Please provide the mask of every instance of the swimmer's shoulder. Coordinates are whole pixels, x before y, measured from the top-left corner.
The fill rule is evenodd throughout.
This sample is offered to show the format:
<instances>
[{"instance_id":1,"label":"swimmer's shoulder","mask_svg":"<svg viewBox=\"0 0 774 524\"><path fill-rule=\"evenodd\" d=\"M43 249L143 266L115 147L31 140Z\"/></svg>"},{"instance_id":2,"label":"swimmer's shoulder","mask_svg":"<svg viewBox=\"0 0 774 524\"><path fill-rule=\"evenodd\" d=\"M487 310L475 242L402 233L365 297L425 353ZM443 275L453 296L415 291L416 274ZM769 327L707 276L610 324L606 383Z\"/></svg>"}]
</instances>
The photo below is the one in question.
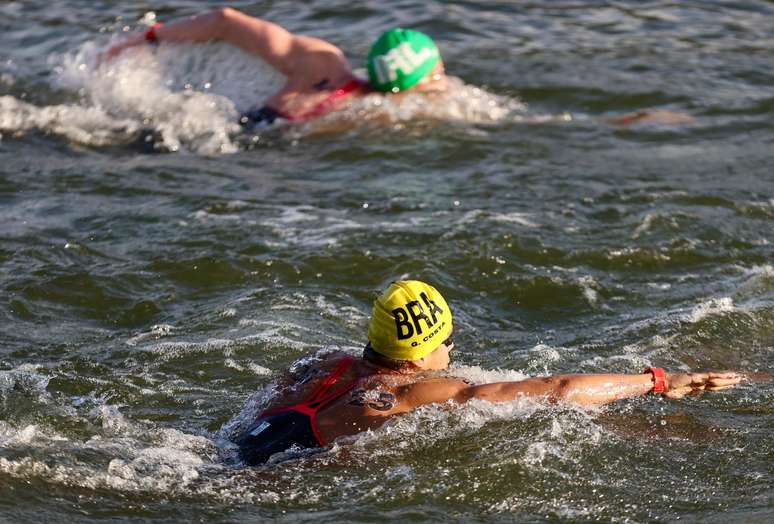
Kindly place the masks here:
<instances>
[{"instance_id":1,"label":"swimmer's shoulder","mask_svg":"<svg viewBox=\"0 0 774 524\"><path fill-rule=\"evenodd\" d=\"M461 378L444 375L419 375L392 388L397 400L401 407L406 411L422 405L436 403L444 403L450 400L456 400L462 392L472 385Z\"/></svg>"}]
</instances>

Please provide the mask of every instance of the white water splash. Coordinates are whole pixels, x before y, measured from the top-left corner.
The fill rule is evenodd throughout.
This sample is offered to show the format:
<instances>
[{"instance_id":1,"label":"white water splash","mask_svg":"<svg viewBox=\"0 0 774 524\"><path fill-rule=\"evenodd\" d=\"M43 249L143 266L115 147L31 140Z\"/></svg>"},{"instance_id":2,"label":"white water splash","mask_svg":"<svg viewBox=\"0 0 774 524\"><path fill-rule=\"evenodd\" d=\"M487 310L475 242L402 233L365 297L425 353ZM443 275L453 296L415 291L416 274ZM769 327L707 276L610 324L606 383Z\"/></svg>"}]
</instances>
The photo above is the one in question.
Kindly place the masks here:
<instances>
[{"instance_id":1,"label":"white water splash","mask_svg":"<svg viewBox=\"0 0 774 524\"><path fill-rule=\"evenodd\" d=\"M719 298L713 298L701 303L695 307L691 312L687 314L685 319L689 322L696 323L709 316L735 311L736 309L731 298L729 297L723 297Z\"/></svg>"},{"instance_id":2,"label":"white water splash","mask_svg":"<svg viewBox=\"0 0 774 524\"><path fill-rule=\"evenodd\" d=\"M62 104L42 107L38 107L9 96L1 96L0 101L0 132L18 133L36 130L63 136L77 143L94 146L102 146L125 142L127 137L140 130L140 123L133 119L116 117L101 108Z\"/></svg>"},{"instance_id":3,"label":"white water splash","mask_svg":"<svg viewBox=\"0 0 774 524\"><path fill-rule=\"evenodd\" d=\"M754 266L750 268L741 268L745 279L737 288L736 294L742 297L746 298L766 296L774 291L774 266L766 264L762 266Z\"/></svg>"},{"instance_id":4,"label":"white water splash","mask_svg":"<svg viewBox=\"0 0 774 524\"><path fill-rule=\"evenodd\" d=\"M41 394L45 393L49 382L49 378L38 373L39 366L28 364L24 364L11 370L4 371L0 371L0 398L6 393L14 390L29 393L34 393Z\"/></svg>"},{"instance_id":5,"label":"white water splash","mask_svg":"<svg viewBox=\"0 0 774 524\"><path fill-rule=\"evenodd\" d=\"M27 425L21 428L17 428L6 422L0 420L0 447L7 448L45 444L54 441L68 441L62 435L41 429L38 425L33 424Z\"/></svg>"},{"instance_id":6,"label":"white water splash","mask_svg":"<svg viewBox=\"0 0 774 524\"><path fill-rule=\"evenodd\" d=\"M96 417L102 420L103 432L85 441L70 440L56 435L52 437L34 425L16 429L6 424L0 424L0 443L4 446L33 446L39 449L51 446L59 451L70 450L57 460L49 459L42 461L30 456L11 459L0 457L0 473L20 478L40 478L55 484L93 489L111 489L124 492L186 493L191 483L200 478L200 469L217 456L215 445L208 439L171 429L155 430L127 421L115 406L104 406L95 412ZM77 458L79 453L84 452L112 457L106 465L102 462L86 463Z\"/></svg>"},{"instance_id":7,"label":"white water splash","mask_svg":"<svg viewBox=\"0 0 774 524\"><path fill-rule=\"evenodd\" d=\"M519 371L506 369L500 369L490 370L482 368L479 366L459 366L455 365L450 368L448 373L453 376L465 379L475 384L482 384L507 381L517 381L529 378L529 376Z\"/></svg>"},{"instance_id":8,"label":"white water splash","mask_svg":"<svg viewBox=\"0 0 774 524\"><path fill-rule=\"evenodd\" d=\"M128 339L125 343L130 346L135 346L140 343L149 339L157 339L171 335L175 329L174 326L167 324L158 324L151 327L149 331L141 333Z\"/></svg>"},{"instance_id":9,"label":"white water splash","mask_svg":"<svg viewBox=\"0 0 774 524\"><path fill-rule=\"evenodd\" d=\"M600 296L598 290L602 286L592 277L588 275L579 278L577 282L581 288L583 296L590 306L594 307L598 306Z\"/></svg>"},{"instance_id":10,"label":"white water splash","mask_svg":"<svg viewBox=\"0 0 774 524\"><path fill-rule=\"evenodd\" d=\"M542 226L534 221L531 214L519 212L497 213L492 212L491 220L498 222L511 223L530 228L538 228Z\"/></svg>"},{"instance_id":11,"label":"white water splash","mask_svg":"<svg viewBox=\"0 0 774 524\"><path fill-rule=\"evenodd\" d=\"M501 121L515 114L522 114L527 108L520 100L491 93L479 87L467 84L457 77L449 76L447 91L430 94L410 91L395 97L388 97L378 94L369 95L357 100L346 110L331 114L324 120L333 121L343 118L355 122L365 121L370 122L397 123L420 119L475 123L489 123Z\"/></svg>"}]
</instances>

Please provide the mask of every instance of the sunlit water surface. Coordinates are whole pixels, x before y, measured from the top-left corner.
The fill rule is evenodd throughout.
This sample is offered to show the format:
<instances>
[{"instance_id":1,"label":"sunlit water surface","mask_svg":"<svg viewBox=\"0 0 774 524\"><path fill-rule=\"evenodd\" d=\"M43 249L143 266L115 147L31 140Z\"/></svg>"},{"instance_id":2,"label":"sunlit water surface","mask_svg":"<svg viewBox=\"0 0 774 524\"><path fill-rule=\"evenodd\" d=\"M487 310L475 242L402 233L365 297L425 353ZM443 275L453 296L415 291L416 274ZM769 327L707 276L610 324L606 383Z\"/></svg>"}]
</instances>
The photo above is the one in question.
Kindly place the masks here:
<instances>
[{"instance_id":1,"label":"sunlit water surface","mask_svg":"<svg viewBox=\"0 0 774 524\"><path fill-rule=\"evenodd\" d=\"M132 3L31 1L0 4L0 518L10 522L166 521L253 522L277 518L287 521L616 521L761 522L774 520L774 389L770 383L749 383L729 392L675 401L641 398L593 411L525 402L427 407L323 453L283 458L264 468L240 468L226 437L267 403L275 376L298 358L326 347L359 353L374 295L394 278L420 278L437 285L454 309L457 347L454 373L477 383L569 372L639 372L642 368L774 370L774 267L772 263L774 107L774 7L769 2L399 2L239 2L233 5L297 31L331 39L359 66L371 39L390 25L414 26L436 37L456 89L450 95L394 101L371 97L317 123L242 134L236 117L277 89L282 79L257 60L220 45L146 47L95 70L96 54L124 31L204 10L206 3L178 0L159 4L154 14ZM616 126L609 119L647 107L687 113L689 123Z\"/></svg>"}]
</instances>

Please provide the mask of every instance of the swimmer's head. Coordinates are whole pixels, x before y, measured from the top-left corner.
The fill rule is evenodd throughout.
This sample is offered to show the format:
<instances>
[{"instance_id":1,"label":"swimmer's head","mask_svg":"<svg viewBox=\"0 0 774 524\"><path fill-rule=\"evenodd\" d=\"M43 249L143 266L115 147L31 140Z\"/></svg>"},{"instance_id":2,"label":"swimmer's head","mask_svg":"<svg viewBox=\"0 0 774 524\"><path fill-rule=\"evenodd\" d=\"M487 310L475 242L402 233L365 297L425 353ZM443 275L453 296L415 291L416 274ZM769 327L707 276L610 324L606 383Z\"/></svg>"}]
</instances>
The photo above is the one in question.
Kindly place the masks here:
<instances>
[{"instance_id":1,"label":"swimmer's head","mask_svg":"<svg viewBox=\"0 0 774 524\"><path fill-rule=\"evenodd\" d=\"M443 69L438 48L430 37L418 31L396 28L384 32L371 46L367 59L367 67L370 85L376 90L384 92L401 92L414 87L431 77L442 77Z\"/></svg>"},{"instance_id":2,"label":"swimmer's head","mask_svg":"<svg viewBox=\"0 0 774 524\"><path fill-rule=\"evenodd\" d=\"M407 280L395 282L375 300L368 330L369 348L379 355L394 361L417 361L429 355L448 340L453 330L451 312L445 300L435 288L423 282ZM445 365L449 365L447 354Z\"/></svg>"}]
</instances>

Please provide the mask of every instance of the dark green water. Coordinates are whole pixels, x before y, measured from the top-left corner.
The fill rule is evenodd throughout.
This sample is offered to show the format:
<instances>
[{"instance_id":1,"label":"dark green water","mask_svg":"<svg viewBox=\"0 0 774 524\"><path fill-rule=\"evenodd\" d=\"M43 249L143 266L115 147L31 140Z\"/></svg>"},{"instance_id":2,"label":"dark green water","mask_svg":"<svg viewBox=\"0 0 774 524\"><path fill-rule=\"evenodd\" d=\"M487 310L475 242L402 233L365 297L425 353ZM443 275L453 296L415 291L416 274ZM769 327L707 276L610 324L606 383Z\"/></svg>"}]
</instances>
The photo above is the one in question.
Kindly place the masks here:
<instances>
[{"instance_id":1,"label":"dark green water","mask_svg":"<svg viewBox=\"0 0 774 524\"><path fill-rule=\"evenodd\" d=\"M125 26L135 27L147 8L128 3L31 1L0 4L0 520L11 522L71 521L252 522L262 521L643 522L764 522L774 520L774 390L771 383L749 383L729 392L675 401L641 398L593 412L523 403L424 409L329 452L264 468L242 469L228 464L224 435L266 400L275 374L303 355L328 345L359 353L374 295L395 278L429 280L446 296L456 316L457 373L480 382L568 372L639 372L642 368L774 370L774 176L771 165L774 142L774 7L769 2L452 2L267 2L234 4L296 30L331 39L359 65L373 36L390 25L416 26L437 38L449 71L467 83L451 101L416 100L377 108L367 101L350 111L371 122L345 132L320 134L316 128L272 130L253 137L235 136L234 116L278 84L265 67L224 47L169 48L125 58L110 71L93 72L89 59ZM688 113L693 123L615 127L607 119L646 107ZM132 142L141 127L156 127L164 154L142 154ZM177 0L156 5L159 19L202 11L206 3Z\"/></svg>"}]
</instances>

